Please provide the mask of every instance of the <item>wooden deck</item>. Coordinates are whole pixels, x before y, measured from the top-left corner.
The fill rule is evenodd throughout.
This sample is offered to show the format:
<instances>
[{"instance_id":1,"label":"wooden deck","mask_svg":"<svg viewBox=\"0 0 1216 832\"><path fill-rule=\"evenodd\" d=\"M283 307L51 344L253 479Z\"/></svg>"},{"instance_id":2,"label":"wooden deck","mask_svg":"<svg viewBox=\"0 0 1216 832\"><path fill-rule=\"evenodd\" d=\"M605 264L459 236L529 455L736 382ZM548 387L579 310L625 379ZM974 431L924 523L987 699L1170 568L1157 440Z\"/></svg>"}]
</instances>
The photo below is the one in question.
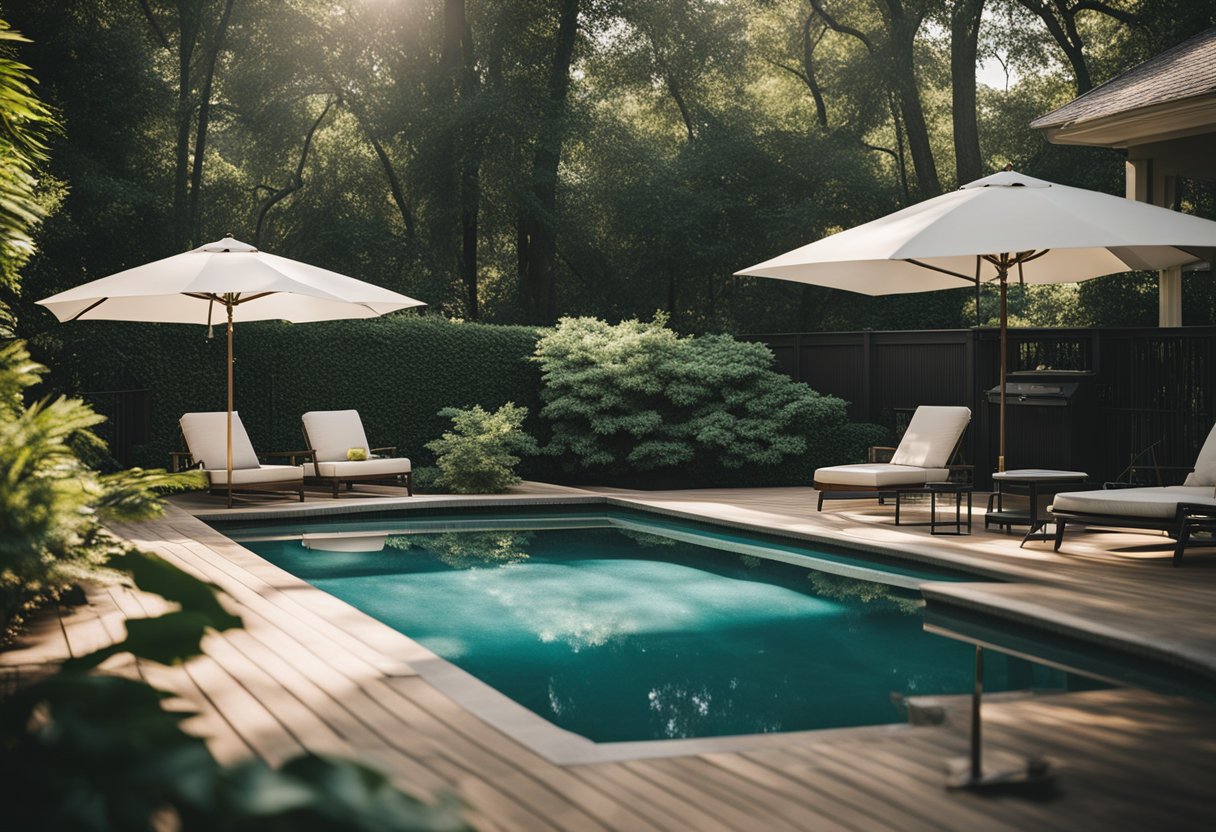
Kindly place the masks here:
<instances>
[{"instance_id":1,"label":"wooden deck","mask_svg":"<svg viewBox=\"0 0 1216 832\"><path fill-rule=\"evenodd\" d=\"M557 766L470 713L414 672L412 642L276 568L174 507L160 520L116 530L142 547L223 588L246 628L206 638L205 655L179 668L117 661L116 672L136 672L178 696L169 705L199 712L189 723L224 762L255 754L274 764L307 750L358 758L383 769L403 788L422 795L451 790L468 803L474 825L485 830L1028 830L1208 829L1216 812L1216 708L1190 700L1125 689L985 703L984 716L988 748L1049 755L1059 775L1052 790L1034 795L980 795L943 789L945 761L965 752L967 717L951 702L944 725L775 735L761 748ZM1151 536L1082 535L1058 557L1044 543L1018 549L1014 538L978 532L972 539L931 538L921 529L895 529L889 510L851 503L816 516L810 489L753 489L666 493L598 492L616 503L876 547L895 547L912 557L932 557L1016 579L1020 583L956 585L957 601L1017 616L1062 616L1063 628L1173 656L1188 666L1203 667L1216 652L1211 610L1216 599L1216 558L1198 551L1177 571ZM120 585L92 587L88 604L43 618L0 661L8 681L43 673L48 664L120 639L124 620L160 612L162 599Z\"/></svg>"}]
</instances>

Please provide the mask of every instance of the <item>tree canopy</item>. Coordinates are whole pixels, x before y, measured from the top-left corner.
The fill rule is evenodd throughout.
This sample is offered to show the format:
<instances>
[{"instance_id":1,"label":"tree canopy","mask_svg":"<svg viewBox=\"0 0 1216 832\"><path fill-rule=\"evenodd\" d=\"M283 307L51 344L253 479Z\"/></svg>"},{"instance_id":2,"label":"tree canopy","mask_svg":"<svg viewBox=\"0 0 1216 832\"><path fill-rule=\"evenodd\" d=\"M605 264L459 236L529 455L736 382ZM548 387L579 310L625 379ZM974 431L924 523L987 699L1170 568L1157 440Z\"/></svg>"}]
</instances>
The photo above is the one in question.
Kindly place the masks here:
<instances>
[{"instance_id":1,"label":"tree canopy","mask_svg":"<svg viewBox=\"0 0 1216 832\"><path fill-rule=\"evenodd\" d=\"M734 278L732 272L829 233L877 217L1004 166L1065 183L1120 193L1123 165L1118 151L1050 146L1027 123L1083 91L1216 22L1212 4L1172 0L585 0L73 0L14 0L4 5L10 22L33 40L21 51L64 130L45 139L53 152L42 190L63 203L36 233L39 252L25 269L28 299L231 234L270 250L421 297L442 315L493 322L552 323L562 316L595 315L617 321L661 311L684 333L966 326L976 319L967 290L879 300L792 283ZM1131 278L1100 281L1024 303L1023 320L1034 323L1152 323L1152 281ZM1206 283L1191 289L1188 324L1212 320L1212 290ZM1212 215L1215 201L1210 183L1186 191L1187 208ZM45 317L26 314L23 324L35 336Z\"/></svg>"}]
</instances>

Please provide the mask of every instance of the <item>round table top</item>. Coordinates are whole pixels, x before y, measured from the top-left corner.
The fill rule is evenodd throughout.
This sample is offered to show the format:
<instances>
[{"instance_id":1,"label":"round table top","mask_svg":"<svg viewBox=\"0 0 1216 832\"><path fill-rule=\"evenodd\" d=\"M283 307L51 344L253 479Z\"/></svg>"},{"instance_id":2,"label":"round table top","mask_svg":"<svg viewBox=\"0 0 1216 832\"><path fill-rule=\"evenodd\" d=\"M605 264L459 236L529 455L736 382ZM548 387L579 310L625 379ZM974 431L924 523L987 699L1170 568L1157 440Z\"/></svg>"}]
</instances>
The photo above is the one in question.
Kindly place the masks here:
<instances>
[{"instance_id":1,"label":"round table top","mask_svg":"<svg viewBox=\"0 0 1216 832\"><path fill-rule=\"evenodd\" d=\"M1088 478L1088 474L1084 472L1046 469L1017 469L1008 471L992 473L992 478L998 480L1040 480L1044 481L1055 480L1084 480Z\"/></svg>"}]
</instances>

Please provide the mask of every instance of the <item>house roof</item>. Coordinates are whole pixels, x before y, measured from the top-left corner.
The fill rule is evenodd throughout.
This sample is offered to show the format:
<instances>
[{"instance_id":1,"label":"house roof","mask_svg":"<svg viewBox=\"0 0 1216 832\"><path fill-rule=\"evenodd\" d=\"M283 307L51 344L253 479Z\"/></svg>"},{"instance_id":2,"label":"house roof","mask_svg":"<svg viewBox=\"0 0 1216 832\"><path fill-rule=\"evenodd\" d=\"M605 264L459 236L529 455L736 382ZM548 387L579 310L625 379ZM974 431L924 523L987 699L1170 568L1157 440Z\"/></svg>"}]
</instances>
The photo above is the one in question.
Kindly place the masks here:
<instances>
[{"instance_id":1,"label":"house roof","mask_svg":"<svg viewBox=\"0 0 1216 832\"><path fill-rule=\"evenodd\" d=\"M1174 136L1216 131L1216 30L1214 26L1091 90L1065 105L1031 122L1031 128L1046 130L1051 142L1122 146Z\"/></svg>"}]
</instances>

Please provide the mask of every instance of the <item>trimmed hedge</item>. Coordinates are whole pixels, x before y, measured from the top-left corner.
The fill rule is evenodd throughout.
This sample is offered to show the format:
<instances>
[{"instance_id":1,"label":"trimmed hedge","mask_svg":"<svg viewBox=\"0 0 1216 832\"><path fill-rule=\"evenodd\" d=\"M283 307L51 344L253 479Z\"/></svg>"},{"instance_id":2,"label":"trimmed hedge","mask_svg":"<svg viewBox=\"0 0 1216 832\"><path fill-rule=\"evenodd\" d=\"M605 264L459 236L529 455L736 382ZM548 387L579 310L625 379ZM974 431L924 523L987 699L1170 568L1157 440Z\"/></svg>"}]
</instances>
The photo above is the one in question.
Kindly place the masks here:
<instances>
[{"instance_id":1,"label":"trimmed hedge","mask_svg":"<svg viewBox=\"0 0 1216 832\"><path fill-rule=\"evenodd\" d=\"M280 322L239 323L235 329L235 402L255 448L261 453L305 448L299 416L309 410L358 409L372 445L395 445L418 465L432 464L432 455L424 447L451 425L439 412L442 408L480 405L493 410L512 400L535 413L539 410L540 369L530 360L538 335L536 328L451 322L437 316L402 315L385 318L291 325ZM226 405L225 344L223 327L217 326L212 340L197 326L111 322L82 322L59 327L54 358L56 386L73 391L151 389L151 438L133 452L132 464L167 466L170 452L183 448L177 421L183 412L224 410Z\"/></svg>"},{"instance_id":2,"label":"trimmed hedge","mask_svg":"<svg viewBox=\"0 0 1216 832\"><path fill-rule=\"evenodd\" d=\"M451 322L438 316L407 314L384 318L292 325L279 322L241 323L235 330L236 404L255 448L264 453L304 448L299 416L308 410L358 409L372 445L394 445L414 462L415 470L434 464L434 454L425 447L451 426L440 410L478 405L493 411L510 401L529 409L525 431L546 443L551 425L541 418L541 367L532 357L542 330L533 327ZM151 429L149 442L135 448L126 463L148 467L167 467L171 451L184 449L177 422L183 412L225 409L225 345L222 325L210 341L198 326L115 322L79 322L50 329L33 339L41 356L55 368L49 384L69 393L139 389L150 389ZM573 472L562 464L569 461L547 455L523 459L519 472L526 478L560 482L645 487L807 485L815 467L864 460L866 446L886 442L890 432L878 426L842 423L809 435L806 450L775 465L747 465L729 471L705 456L677 471L643 473L623 465Z\"/></svg>"}]
</instances>

